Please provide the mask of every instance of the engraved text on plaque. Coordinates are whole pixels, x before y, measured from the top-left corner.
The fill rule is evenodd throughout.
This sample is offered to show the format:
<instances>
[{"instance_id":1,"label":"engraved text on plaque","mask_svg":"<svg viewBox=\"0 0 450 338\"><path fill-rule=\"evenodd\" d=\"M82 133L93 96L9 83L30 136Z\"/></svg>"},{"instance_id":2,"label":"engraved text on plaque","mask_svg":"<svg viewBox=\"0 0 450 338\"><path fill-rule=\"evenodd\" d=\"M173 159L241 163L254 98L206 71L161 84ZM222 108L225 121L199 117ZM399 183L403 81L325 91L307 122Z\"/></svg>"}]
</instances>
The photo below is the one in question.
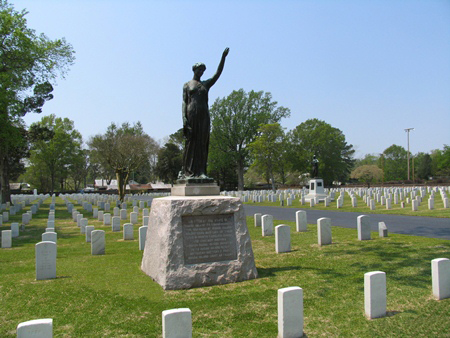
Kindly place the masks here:
<instances>
[{"instance_id":1,"label":"engraved text on plaque","mask_svg":"<svg viewBox=\"0 0 450 338\"><path fill-rule=\"evenodd\" d=\"M182 231L184 251L184 260L185 264L193 264L231 260L237 259L236 238L234 219L234 214L223 214L221 215L206 215L182 216Z\"/></svg>"}]
</instances>

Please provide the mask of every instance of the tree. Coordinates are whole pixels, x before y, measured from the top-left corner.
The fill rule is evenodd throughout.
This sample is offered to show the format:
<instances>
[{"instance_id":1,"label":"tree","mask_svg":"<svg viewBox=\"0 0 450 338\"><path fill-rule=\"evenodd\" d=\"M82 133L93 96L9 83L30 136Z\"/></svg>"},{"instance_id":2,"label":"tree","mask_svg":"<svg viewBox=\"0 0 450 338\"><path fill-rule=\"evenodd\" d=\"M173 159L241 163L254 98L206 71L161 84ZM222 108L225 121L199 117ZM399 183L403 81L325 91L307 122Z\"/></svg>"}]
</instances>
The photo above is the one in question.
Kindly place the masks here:
<instances>
[{"instance_id":1,"label":"tree","mask_svg":"<svg viewBox=\"0 0 450 338\"><path fill-rule=\"evenodd\" d=\"M222 152L220 145L215 133L212 133L210 139L208 162L208 167L207 171L209 176L213 177L218 183L222 191L223 190L230 190L228 191L236 190L238 186L237 172L236 167L236 163L231 155Z\"/></svg>"},{"instance_id":2,"label":"tree","mask_svg":"<svg viewBox=\"0 0 450 338\"><path fill-rule=\"evenodd\" d=\"M289 159L292 164L293 169L297 170L303 173L309 173L312 169L312 159L315 154L319 162L319 175L324 181L324 185L332 185L333 181L345 181L348 177L353 166L354 162L352 157L355 152L352 145L347 143L345 139L345 135L338 129L323 121L316 119L309 119L299 125L288 134L289 140Z\"/></svg>"},{"instance_id":3,"label":"tree","mask_svg":"<svg viewBox=\"0 0 450 338\"><path fill-rule=\"evenodd\" d=\"M372 154L367 154L361 159L356 159L355 162L355 168L356 168L363 165L377 165L379 157L378 155Z\"/></svg>"},{"instance_id":4,"label":"tree","mask_svg":"<svg viewBox=\"0 0 450 338\"><path fill-rule=\"evenodd\" d=\"M370 188L370 184L373 183L381 181L381 180L383 176L383 171L376 165L363 165L356 168L356 169L351 172L350 177L366 183L368 186L368 188Z\"/></svg>"},{"instance_id":5,"label":"tree","mask_svg":"<svg viewBox=\"0 0 450 338\"><path fill-rule=\"evenodd\" d=\"M428 180L432 175L432 159L430 155L431 154L421 152L414 156L413 160L415 161L415 170L417 174L417 177L424 180Z\"/></svg>"},{"instance_id":6,"label":"tree","mask_svg":"<svg viewBox=\"0 0 450 338\"><path fill-rule=\"evenodd\" d=\"M58 181L61 185L59 190L64 190L64 182L67 178L72 166L80 166L79 162L83 162L82 139L81 135L74 127L74 122L66 118L57 118L54 114L44 117L38 122L31 125L30 128L37 129L48 130L52 132L53 136L49 139L41 138L34 141L31 146L30 167L28 169L34 173L39 173L38 180L35 184L42 190L49 190L52 194L55 190L55 185ZM43 186L42 182L49 182ZM33 180L32 175L28 175Z\"/></svg>"},{"instance_id":7,"label":"tree","mask_svg":"<svg viewBox=\"0 0 450 338\"><path fill-rule=\"evenodd\" d=\"M437 149L433 150L431 153L433 173L434 176L450 176L450 146L446 145L444 145L443 150Z\"/></svg>"},{"instance_id":8,"label":"tree","mask_svg":"<svg viewBox=\"0 0 450 338\"><path fill-rule=\"evenodd\" d=\"M117 178L119 197L122 202L125 195L125 189L131 172L138 169L144 163L150 160L151 156L157 152L158 146L154 139L144 132L141 123L138 122L132 126L126 121L121 127L117 127L113 122L108 128L105 134L99 134L91 138L88 143L92 156L92 161L96 161L107 170L114 170Z\"/></svg>"},{"instance_id":9,"label":"tree","mask_svg":"<svg viewBox=\"0 0 450 338\"><path fill-rule=\"evenodd\" d=\"M268 92L258 91L260 92L251 91L246 93L242 88L221 99L218 97L212 106L210 111L212 122L211 140L213 138L216 145L209 150L218 153L211 156L214 157L228 157L223 163L233 163L236 169L238 181L238 190L244 190L244 171L249 159L249 152L248 145L254 141L258 135L258 129L261 124L266 124L279 122L282 118L290 116L290 110L281 106L277 108L277 102L272 100L272 95Z\"/></svg>"},{"instance_id":10,"label":"tree","mask_svg":"<svg viewBox=\"0 0 450 338\"><path fill-rule=\"evenodd\" d=\"M10 170L8 158L16 151L16 146L24 146L24 135L21 131L22 117L29 112L40 113L45 102L53 97L51 93L53 89L51 82L59 76L63 77L74 60L74 53L72 47L63 39L51 40L43 34L37 35L34 30L27 27L26 17L27 11L18 12L6 0L0 0L0 133L0 180L1 200L10 201L9 182Z\"/></svg>"},{"instance_id":11,"label":"tree","mask_svg":"<svg viewBox=\"0 0 450 338\"><path fill-rule=\"evenodd\" d=\"M172 185L178 177L180 171L183 164L182 157L182 153L180 149L174 143L168 142L159 150L158 155L158 160L155 171L159 178L165 182L170 182Z\"/></svg>"},{"instance_id":12,"label":"tree","mask_svg":"<svg viewBox=\"0 0 450 338\"><path fill-rule=\"evenodd\" d=\"M279 123L271 124L261 125L258 131L259 134L255 141L249 144L249 148L254 159L252 166L258 168L258 171L265 173L270 179L273 191L276 192L275 179L275 171L281 171L283 167L285 147L284 132Z\"/></svg>"},{"instance_id":13,"label":"tree","mask_svg":"<svg viewBox=\"0 0 450 338\"><path fill-rule=\"evenodd\" d=\"M387 181L407 180L407 151L403 147L394 144L384 150L382 157L384 161L384 165L378 165L384 170L384 180Z\"/></svg>"}]
</instances>

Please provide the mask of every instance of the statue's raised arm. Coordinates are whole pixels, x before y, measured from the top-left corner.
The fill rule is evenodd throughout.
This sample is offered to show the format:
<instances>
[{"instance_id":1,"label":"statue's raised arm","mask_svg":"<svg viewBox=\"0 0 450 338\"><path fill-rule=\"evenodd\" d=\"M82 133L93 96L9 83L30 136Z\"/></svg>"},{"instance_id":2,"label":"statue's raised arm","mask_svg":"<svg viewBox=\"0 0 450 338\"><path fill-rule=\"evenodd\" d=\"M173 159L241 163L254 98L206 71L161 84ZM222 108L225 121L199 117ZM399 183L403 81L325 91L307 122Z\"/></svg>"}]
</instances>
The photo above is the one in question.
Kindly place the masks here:
<instances>
[{"instance_id":1,"label":"statue's raised arm","mask_svg":"<svg viewBox=\"0 0 450 338\"><path fill-rule=\"evenodd\" d=\"M227 56L229 52L229 48L227 46L223 52L218 68L216 72L212 78L206 81L205 80L205 84L208 88L208 89L214 85L219 78L223 70L225 62L226 56Z\"/></svg>"}]
</instances>

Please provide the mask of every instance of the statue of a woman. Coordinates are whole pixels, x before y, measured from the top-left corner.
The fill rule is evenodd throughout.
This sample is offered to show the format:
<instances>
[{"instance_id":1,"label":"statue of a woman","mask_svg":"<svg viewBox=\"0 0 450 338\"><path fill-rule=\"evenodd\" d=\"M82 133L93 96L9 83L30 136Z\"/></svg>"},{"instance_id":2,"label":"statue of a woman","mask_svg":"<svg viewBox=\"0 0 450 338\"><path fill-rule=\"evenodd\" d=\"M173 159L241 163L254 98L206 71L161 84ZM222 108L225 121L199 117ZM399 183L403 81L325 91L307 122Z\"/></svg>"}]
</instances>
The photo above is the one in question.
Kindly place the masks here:
<instances>
[{"instance_id":1,"label":"statue of a woman","mask_svg":"<svg viewBox=\"0 0 450 338\"><path fill-rule=\"evenodd\" d=\"M318 178L319 172L319 162L315 155L313 156L313 160L312 162L313 166L312 177L314 178Z\"/></svg>"},{"instance_id":2,"label":"statue of a woman","mask_svg":"<svg viewBox=\"0 0 450 338\"><path fill-rule=\"evenodd\" d=\"M199 80L207 67L202 63L197 63L192 67L194 74L193 79L186 83L183 88L183 103L182 107L183 123L183 131L185 139L185 145L183 159L183 167L180 179L194 178L207 179L206 173L210 132L210 119L208 103L208 91L216 82L221 75L229 48L225 48L221 60L216 73L213 77L205 81Z\"/></svg>"}]
</instances>

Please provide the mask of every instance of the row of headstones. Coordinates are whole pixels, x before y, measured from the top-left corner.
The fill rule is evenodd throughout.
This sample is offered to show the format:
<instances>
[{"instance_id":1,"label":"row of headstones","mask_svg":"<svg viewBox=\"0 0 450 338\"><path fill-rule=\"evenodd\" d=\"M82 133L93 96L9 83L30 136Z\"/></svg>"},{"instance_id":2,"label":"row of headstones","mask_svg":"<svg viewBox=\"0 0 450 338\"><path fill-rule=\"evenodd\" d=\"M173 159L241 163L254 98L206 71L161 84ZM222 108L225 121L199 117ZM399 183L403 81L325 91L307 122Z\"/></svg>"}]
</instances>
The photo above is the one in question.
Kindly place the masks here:
<instances>
[{"instance_id":1,"label":"row of headstones","mask_svg":"<svg viewBox=\"0 0 450 338\"><path fill-rule=\"evenodd\" d=\"M57 233L51 231L50 227L46 232L42 234L42 241L35 245L36 275L36 280L43 280L56 278L57 243ZM105 234L105 230L95 230L94 226L86 226L84 230L86 242L91 243L91 255L104 255L106 246ZM144 250L147 231L148 226L141 226L139 229L139 250ZM124 224L124 240L134 240L133 225L129 224Z\"/></svg>"},{"instance_id":2,"label":"row of headstones","mask_svg":"<svg viewBox=\"0 0 450 338\"><path fill-rule=\"evenodd\" d=\"M277 292L278 337L283 338L302 337L304 334L304 320L303 289L297 286L279 289ZM385 317L387 312L386 273L381 271L373 271L364 274L364 308L365 316L370 319ZM162 311L162 334L163 338L192 338L192 311L188 308L173 309ZM432 260L432 291L435 298L439 300L450 298L450 260L446 258L439 258ZM19 324L17 328L17 337L23 338L38 337L44 338L53 337L53 320L48 318L24 322Z\"/></svg>"},{"instance_id":3,"label":"row of headstones","mask_svg":"<svg viewBox=\"0 0 450 338\"><path fill-rule=\"evenodd\" d=\"M93 195L77 194L72 194L70 195L60 195L65 200L70 199L74 200L86 210L92 212L93 205L96 205L98 209L102 209L107 212L110 211L112 206L119 207L123 209L127 209L127 201L131 202L133 207L138 205L140 209L144 209L146 206L150 207L149 202L144 200L139 200L130 196L126 197L125 198L123 203L121 203L117 195L103 195L97 194ZM150 194L155 196L166 195L168 193L158 193L156 194Z\"/></svg>"},{"instance_id":4,"label":"row of headstones","mask_svg":"<svg viewBox=\"0 0 450 338\"><path fill-rule=\"evenodd\" d=\"M404 199L406 195L411 194L411 201L420 194L421 197L425 196L426 192L431 193L431 198L438 190L445 199L445 190L450 190L450 187L427 187L427 189L422 187L410 188L384 187L386 188L341 188L325 189L325 193L328 193L328 201L324 200L326 207L334 198L336 193L340 193L342 197L346 192L352 196L357 195L364 199L368 206L372 197L380 204L390 197L391 203L397 204ZM297 194L300 198L300 202L303 206L306 202L302 197L306 196L309 191L307 188L299 189L277 190L275 193L270 190L247 191L243 192L239 191L225 191L221 193L222 195L240 197L243 202L262 202L266 201L275 202L279 199L282 206L285 199L288 206L291 205ZM356 198L352 202L352 206L356 208ZM342 207L342 202L339 200L338 207ZM318 204L318 200L314 200L314 204ZM409 204L409 197L405 203ZM448 200L443 203L449 204ZM381 204L385 205L386 203Z\"/></svg>"},{"instance_id":5,"label":"row of headstones","mask_svg":"<svg viewBox=\"0 0 450 338\"><path fill-rule=\"evenodd\" d=\"M22 214L22 224L20 225L16 222L10 223L10 230L2 230L1 235L1 248L12 248L12 239L19 237L19 230L21 226L23 230L26 224L27 226L35 213L36 214L42 204L43 198L39 198L37 203L33 204L30 209L32 209ZM3 212L3 215L0 215L0 226L3 225L3 221L8 222L9 220L9 216L8 212ZM18 204L20 207L17 209L20 211L23 205L22 204Z\"/></svg>"},{"instance_id":6,"label":"row of headstones","mask_svg":"<svg viewBox=\"0 0 450 338\"><path fill-rule=\"evenodd\" d=\"M91 255L101 255L105 253L105 248L106 244L105 239L105 234L103 230L94 230L96 227L88 225L88 219L83 217L83 215L73 208L69 208L70 203L66 202L68 206L68 210L72 210L72 218L74 222L76 222L78 227L80 227L80 233L86 235L86 242L91 242ZM119 232L121 228L121 218L123 217L115 216L111 217L110 213L103 213L103 211L98 211L95 207L94 210L93 217L103 222L103 225L111 225L112 231L115 232ZM139 210L138 207L133 207L134 211L130 213L130 223L125 223L123 227L123 240L134 240L134 224L137 224ZM145 245L145 239L149 221L149 209L143 209L143 225L139 229L139 250L143 250ZM91 240L92 234L95 231L94 238L96 240ZM126 209L122 209L121 211L126 215ZM102 231L97 233L96 231Z\"/></svg>"},{"instance_id":7,"label":"row of headstones","mask_svg":"<svg viewBox=\"0 0 450 338\"><path fill-rule=\"evenodd\" d=\"M290 226L281 224L275 227L275 249L277 253L290 252L291 250ZM323 217L317 220L318 242L319 246L332 244L331 219ZM273 216L271 215L263 215L257 212L254 216L254 223L255 227L261 227L263 237L268 236L274 235ZM357 217L357 226L358 240L371 240L370 218L366 215L361 215ZM307 216L305 211L301 210L296 212L296 232L302 232L307 231ZM378 222L379 237L388 237L388 230L384 222Z\"/></svg>"}]
</instances>

